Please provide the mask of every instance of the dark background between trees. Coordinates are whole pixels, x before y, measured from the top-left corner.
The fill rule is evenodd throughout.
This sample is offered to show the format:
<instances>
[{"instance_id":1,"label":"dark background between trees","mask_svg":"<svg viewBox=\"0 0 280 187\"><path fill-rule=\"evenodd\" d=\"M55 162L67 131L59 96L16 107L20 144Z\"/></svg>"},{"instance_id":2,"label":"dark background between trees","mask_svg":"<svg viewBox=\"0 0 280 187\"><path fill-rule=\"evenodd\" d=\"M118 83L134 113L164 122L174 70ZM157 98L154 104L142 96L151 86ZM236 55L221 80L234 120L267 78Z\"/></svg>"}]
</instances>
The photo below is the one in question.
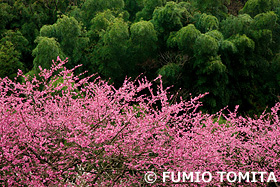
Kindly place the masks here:
<instances>
[{"instance_id":1,"label":"dark background between trees","mask_svg":"<svg viewBox=\"0 0 280 187\"><path fill-rule=\"evenodd\" d=\"M175 1L161 0L30 0L24 1L10 0L2 0L0 6L0 77L15 78L18 69L22 69L26 74L32 75L37 73L39 65L45 68L50 67L52 60L59 56L63 59L68 56L70 62L66 65L70 68L83 63L78 73L88 70L88 74L97 73L118 87L123 81L126 76L135 78L142 73L151 80L159 74L163 75L163 81L166 86L174 85L170 91L175 93L181 88L179 94L185 98L205 92L210 92L203 100L205 112L212 113L228 105L230 109L239 104L242 114L257 114L264 110L266 106L272 106L277 101L280 94L280 47L279 43L280 37L280 5L279 0L256 0L240 1L218 0L179 0Z\"/></svg>"}]
</instances>

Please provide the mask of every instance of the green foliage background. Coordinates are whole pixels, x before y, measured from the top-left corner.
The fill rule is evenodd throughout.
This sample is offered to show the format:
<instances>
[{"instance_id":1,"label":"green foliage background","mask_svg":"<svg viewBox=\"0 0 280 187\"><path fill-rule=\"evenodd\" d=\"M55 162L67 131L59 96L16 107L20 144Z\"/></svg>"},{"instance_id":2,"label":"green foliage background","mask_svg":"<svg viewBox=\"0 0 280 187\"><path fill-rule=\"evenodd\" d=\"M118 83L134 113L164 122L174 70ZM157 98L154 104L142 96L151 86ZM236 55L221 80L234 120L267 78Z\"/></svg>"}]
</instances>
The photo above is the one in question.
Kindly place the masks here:
<instances>
[{"instance_id":1,"label":"green foliage background","mask_svg":"<svg viewBox=\"0 0 280 187\"><path fill-rule=\"evenodd\" d=\"M89 74L99 73L102 77L119 86L126 76L135 78L142 73L151 80L160 74L166 86L174 85L170 93L178 93L185 98L190 97L189 93L195 94L210 92L204 100L204 111L212 113L226 106L232 108L236 105L240 105L240 110L246 114L257 114L263 111L267 106L271 106L278 100L280 93L280 44L280 0L256 0L240 1L244 6L239 8L239 13L235 15L230 14L233 2L229 0L178 0L174 1L164 0L60 0L56 1L34 0L23 1L15 0L1 0L0 5L0 77L16 77L17 70L21 69L27 74L36 74L38 67L49 68L56 57L69 58L68 69L80 64L84 64L80 71L87 70Z\"/></svg>"}]
</instances>

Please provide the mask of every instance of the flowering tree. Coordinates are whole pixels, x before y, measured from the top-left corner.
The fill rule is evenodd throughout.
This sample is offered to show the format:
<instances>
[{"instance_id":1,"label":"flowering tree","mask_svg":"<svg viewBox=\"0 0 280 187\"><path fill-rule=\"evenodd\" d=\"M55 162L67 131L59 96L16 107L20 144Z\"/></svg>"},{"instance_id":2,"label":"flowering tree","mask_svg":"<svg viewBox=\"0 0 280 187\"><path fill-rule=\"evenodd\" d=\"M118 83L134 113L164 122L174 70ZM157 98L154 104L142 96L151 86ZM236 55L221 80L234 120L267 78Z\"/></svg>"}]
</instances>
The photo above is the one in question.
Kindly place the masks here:
<instances>
[{"instance_id":1,"label":"flowering tree","mask_svg":"<svg viewBox=\"0 0 280 187\"><path fill-rule=\"evenodd\" d=\"M161 176L163 171L183 171L190 172L199 171L203 172L232 171L242 172L251 171L260 171L273 172L279 182L280 170L280 145L279 141L280 129L278 114L280 103L276 104L271 113L264 113L257 119L238 117L236 111L223 116L222 111L214 115L204 114L198 111L200 104L199 100L204 94L186 101L168 95L167 89L163 89L160 78L153 81L160 82L156 88L144 78L135 81L125 80L119 90L98 78L91 82L89 77L81 79L73 74L73 69L69 70L63 67L66 62L58 59L49 70L43 69L39 74L39 78L24 77L19 70L18 76L26 78L23 84L4 77L0 82L0 184L4 186L19 186L24 185L35 186L137 186L147 184L143 178L145 172L152 171ZM220 180L218 176L213 176L213 180L208 183L193 183L189 185L206 185L217 184ZM164 185L169 186L172 181L163 182L158 180L153 184L160 186ZM241 180L240 184L259 185L260 181L252 183ZM220 121L221 115L225 118L224 122ZM228 181L224 181L221 185L228 185Z\"/></svg>"}]
</instances>

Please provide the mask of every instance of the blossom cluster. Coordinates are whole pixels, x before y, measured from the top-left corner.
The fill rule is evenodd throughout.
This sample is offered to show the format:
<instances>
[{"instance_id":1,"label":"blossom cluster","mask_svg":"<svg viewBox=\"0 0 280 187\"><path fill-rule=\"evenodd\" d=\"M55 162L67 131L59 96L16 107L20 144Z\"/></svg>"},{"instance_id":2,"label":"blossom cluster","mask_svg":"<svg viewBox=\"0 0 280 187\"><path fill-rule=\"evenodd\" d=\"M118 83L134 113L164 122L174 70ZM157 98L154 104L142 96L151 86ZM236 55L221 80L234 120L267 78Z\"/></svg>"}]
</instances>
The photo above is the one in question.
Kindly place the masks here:
<instances>
[{"instance_id":1,"label":"blossom cluster","mask_svg":"<svg viewBox=\"0 0 280 187\"><path fill-rule=\"evenodd\" d=\"M237 109L224 115L224 111L211 115L200 112L199 107L203 104L198 100L206 95L204 93L187 101L168 93L168 89L163 88L160 77L152 82L143 77L133 81L126 79L122 86L118 89L99 78L89 81L93 77L80 78L74 75L74 69L69 70L64 67L65 61L58 59L49 70L43 69L37 77L25 77L19 70L18 77L22 76L26 80L21 83L7 78L0 79L0 186L6 186L136 186L147 185L143 179L145 172L152 171L158 174L169 171L202 172L217 172L221 171L232 172L273 172L279 182L280 178L280 123L278 115L280 107L280 102L271 108L271 112L265 112L259 117L254 118L237 116ZM248 186L261 185L269 185L265 182L259 182L238 181L238 183ZM163 183L158 181L152 185L159 186L169 186L171 181ZM219 177L214 176L210 183L214 185L220 182ZM229 185L227 180L219 185ZM201 183L189 185L211 185Z\"/></svg>"}]
</instances>

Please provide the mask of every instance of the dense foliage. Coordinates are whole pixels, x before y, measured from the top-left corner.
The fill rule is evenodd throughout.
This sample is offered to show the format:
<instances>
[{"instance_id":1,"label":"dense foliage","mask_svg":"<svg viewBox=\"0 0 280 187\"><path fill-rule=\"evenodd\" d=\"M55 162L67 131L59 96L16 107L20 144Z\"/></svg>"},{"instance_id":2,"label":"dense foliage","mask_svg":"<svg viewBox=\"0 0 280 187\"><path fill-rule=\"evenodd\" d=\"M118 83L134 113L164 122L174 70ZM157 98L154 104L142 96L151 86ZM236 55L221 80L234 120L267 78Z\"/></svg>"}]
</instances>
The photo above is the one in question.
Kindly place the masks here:
<instances>
[{"instance_id":1,"label":"dense foliage","mask_svg":"<svg viewBox=\"0 0 280 187\"><path fill-rule=\"evenodd\" d=\"M118 89L98 78L88 83L89 77L81 79L73 74L73 70L64 69L65 62L58 59L57 63L52 66L50 70L45 69L40 72L38 77L29 78L25 77L25 83L18 83L7 78L0 80L0 186L7 186L139 186L148 184L143 180L144 172L149 171L154 171L160 176L163 171L208 172L224 171L239 172L253 171L260 172L274 172L276 180L280 181L280 122L277 114L280 109L280 103L275 104L270 113L263 113L258 119L237 117L237 109L225 115L220 112L214 115L204 114L199 110L201 95L186 101L171 102L176 95L168 96L168 90L163 88L160 77L152 82L159 82L157 89L153 89L152 83L143 78L135 81L127 80ZM266 174L262 183L258 175L255 183L242 180L239 184L243 186L269 185ZM219 177L213 175L213 180L209 183L192 183L192 185L202 185L219 184ZM159 180L153 185L158 186L170 186L171 182L163 183ZM221 185L229 187L230 183L225 180Z\"/></svg>"},{"instance_id":2,"label":"dense foliage","mask_svg":"<svg viewBox=\"0 0 280 187\"><path fill-rule=\"evenodd\" d=\"M87 69L91 75L96 72L119 88L126 76L135 78L143 72L150 80L161 74L165 85L174 85L173 92L177 92L179 88L183 89L179 92L184 98L188 98L188 93L196 94L210 92L204 99L204 111L212 113L227 105L232 109L238 103L241 111L249 114L261 112L267 106L273 106L280 93L279 76L280 5L279 0L255 0L241 1L219 0L182 0L178 1L160 0L62 0L55 1L35 0L24 1L13 0L2 0L0 4L0 76L14 78L18 69L24 69L24 73L29 75L38 74L38 66L49 68L52 60L59 56L69 58L68 69L80 64L85 64L79 73ZM241 9L238 14L237 9Z\"/></svg>"}]
</instances>

